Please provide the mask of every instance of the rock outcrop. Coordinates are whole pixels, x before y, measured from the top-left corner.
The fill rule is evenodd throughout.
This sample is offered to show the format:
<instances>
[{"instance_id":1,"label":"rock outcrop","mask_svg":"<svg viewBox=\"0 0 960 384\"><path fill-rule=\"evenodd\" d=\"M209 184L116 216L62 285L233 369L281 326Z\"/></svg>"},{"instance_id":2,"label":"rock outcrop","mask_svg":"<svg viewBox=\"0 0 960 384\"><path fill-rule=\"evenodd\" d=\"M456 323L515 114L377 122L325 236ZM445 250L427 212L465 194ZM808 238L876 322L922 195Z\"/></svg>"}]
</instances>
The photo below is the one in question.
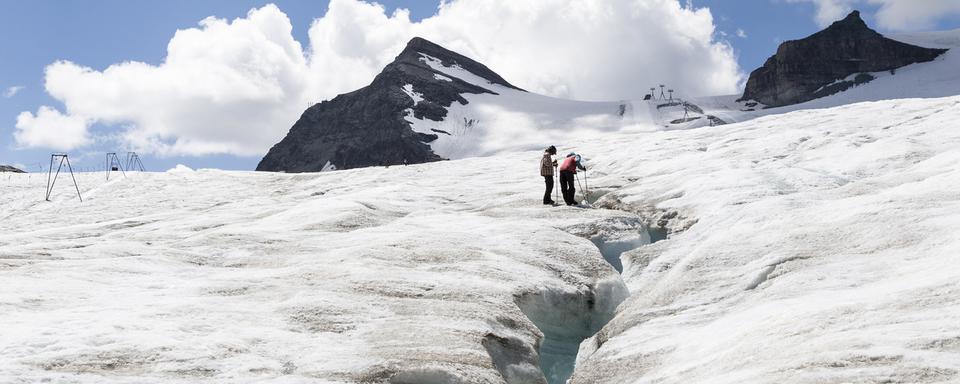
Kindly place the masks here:
<instances>
[{"instance_id":1,"label":"rock outcrop","mask_svg":"<svg viewBox=\"0 0 960 384\"><path fill-rule=\"evenodd\" d=\"M4 172L21 173L25 173L25 172L15 167L4 165L0 165L0 173Z\"/></svg>"},{"instance_id":2,"label":"rock outcrop","mask_svg":"<svg viewBox=\"0 0 960 384\"><path fill-rule=\"evenodd\" d=\"M491 83L519 90L482 64L421 38L413 38L393 62L387 65L379 75L368 86L309 107L281 141L273 146L257 167L257 171L300 172L314 172L323 170L420 163L443 160L431 150L429 143L437 139L437 135L413 131L404 117L411 111L415 118L439 121L446 117L448 107L454 102L468 104L461 94L496 93L490 90L441 73L430 66L427 61L437 61L448 67L456 66ZM415 101L411 92L423 97Z\"/></svg>"},{"instance_id":3,"label":"rock outcrop","mask_svg":"<svg viewBox=\"0 0 960 384\"><path fill-rule=\"evenodd\" d=\"M932 61L947 50L924 48L889 39L869 28L861 18L858 11L854 11L844 19L836 22L827 28L804 39L784 42L779 47L776 54L768 59L764 65L751 73L741 100L755 100L769 107L776 107L800 103L833 94L872 80L871 72L889 71L910 64Z\"/></svg>"}]
</instances>

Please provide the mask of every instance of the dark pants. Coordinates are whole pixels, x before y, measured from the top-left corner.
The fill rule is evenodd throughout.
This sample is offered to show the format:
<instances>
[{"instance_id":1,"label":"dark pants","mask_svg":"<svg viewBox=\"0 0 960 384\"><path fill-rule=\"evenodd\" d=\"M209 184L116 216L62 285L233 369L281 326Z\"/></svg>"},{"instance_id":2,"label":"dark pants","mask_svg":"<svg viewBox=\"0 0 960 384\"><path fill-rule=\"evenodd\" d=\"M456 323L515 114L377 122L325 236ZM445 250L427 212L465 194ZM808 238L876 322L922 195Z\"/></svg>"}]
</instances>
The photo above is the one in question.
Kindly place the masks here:
<instances>
[{"instance_id":1,"label":"dark pants","mask_svg":"<svg viewBox=\"0 0 960 384\"><path fill-rule=\"evenodd\" d=\"M574 179L575 175L573 172L565 171L561 171L559 176L560 188L562 194L565 202L568 205L576 205L577 203L575 200L575 194Z\"/></svg>"},{"instance_id":2,"label":"dark pants","mask_svg":"<svg viewBox=\"0 0 960 384\"><path fill-rule=\"evenodd\" d=\"M545 191L543 199L543 204L552 204L553 202L551 195L553 191L554 183L554 179L552 175L548 176L543 176L545 181Z\"/></svg>"}]
</instances>

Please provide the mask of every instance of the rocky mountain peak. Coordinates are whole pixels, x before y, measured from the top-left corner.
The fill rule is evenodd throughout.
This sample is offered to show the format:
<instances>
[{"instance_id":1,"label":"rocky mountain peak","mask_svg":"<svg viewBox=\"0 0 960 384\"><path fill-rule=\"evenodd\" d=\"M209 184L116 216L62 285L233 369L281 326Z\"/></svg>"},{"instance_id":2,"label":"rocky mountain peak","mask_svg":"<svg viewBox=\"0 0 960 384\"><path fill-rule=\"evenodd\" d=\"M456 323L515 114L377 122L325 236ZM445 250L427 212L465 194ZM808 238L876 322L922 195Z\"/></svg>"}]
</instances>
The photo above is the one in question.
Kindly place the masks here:
<instances>
[{"instance_id":1,"label":"rocky mountain peak","mask_svg":"<svg viewBox=\"0 0 960 384\"><path fill-rule=\"evenodd\" d=\"M431 69L425 60L425 55L437 60L445 67L458 67L484 79L491 83L496 84L515 89L519 89L509 83L500 76L481 63L420 37L414 37L407 44L403 51L397 57L391 65L410 65L423 68Z\"/></svg>"},{"instance_id":2,"label":"rocky mountain peak","mask_svg":"<svg viewBox=\"0 0 960 384\"><path fill-rule=\"evenodd\" d=\"M460 61L467 63L475 62L475 61L423 38L419 37L414 37L407 43L405 47L396 58L395 62L417 63L424 54L442 60L446 66L458 65Z\"/></svg>"},{"instance_id":3,"label":"rocky mountain peak","mask_svg":"<svg viewBox=\"0 0 960 384\"><path fill-rule=\"evenodd\" d=\"M862 18L860 13L858 10L854 10L843 19L835 22L831 26L827 28L828 30L838 28L848 28L855 29L870 30L870 29Z\"/></svg>"},{"instance_id":4,"label":"rocky mountain peak","mask_svg":"<svg viewBox=\"0 0 960 384\"><path fill-rule=\"evenodd\" d=\"M804 39L787 41L780 45L775 55L769 58L764 65L751 73L741 100L755 100L769 107L776 107L800 103L833 94L872 80L871 72L887 71L911 64L931 61L947 50L924 48L889 39L868 27L861 17L859 11L853 11L843 19L835 22L828 27Z\"/></svg>"},{"instance_id":5,"label":"rocky mountain peak","mask_svg":"<svg viewBox=\"0 0 960 384\"><path fill-rule=\"evenodd\" d=\"M873 38L882 38L881 34L871 29L861 17L859 11L854 10L843 19L834 22L826 28L802 40L823 40L836 39L857 40Z\"/></svg>"},{"instance_id":6,"label":"rocky mountain peak","mask_svg":"<svg viewBox=\"0 0 960 384\"><path fill-rule=\"evenodd\" d=\"M312 106L306 110L282 141L276 144L258 164L258 171L313 172L324 170L420 163L444 160L433 152L429 144L438 138L437 134L414 132L406 118L410 115L417 119L443 120L453 102L468 104L463 94L497 94L495 85L520 90L481 63L422 38L416 37L410 40L394 61L387 65L373 80L370 85ZM477 81L477 77L486 81Z\"/></svg>"}]
</instances>

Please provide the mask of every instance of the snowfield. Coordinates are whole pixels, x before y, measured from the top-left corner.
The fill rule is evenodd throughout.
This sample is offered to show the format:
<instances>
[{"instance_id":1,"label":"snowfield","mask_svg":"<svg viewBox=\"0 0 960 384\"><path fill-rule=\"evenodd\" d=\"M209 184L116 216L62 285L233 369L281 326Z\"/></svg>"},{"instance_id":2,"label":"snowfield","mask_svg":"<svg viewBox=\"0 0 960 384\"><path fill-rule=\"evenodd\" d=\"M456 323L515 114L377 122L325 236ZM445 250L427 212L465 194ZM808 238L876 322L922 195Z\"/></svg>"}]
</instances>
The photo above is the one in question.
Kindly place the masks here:
<instances>
[{"instance_id":1,"label":"snowfield","mask_svg":"<svg viewBox=\"0 0 960 384\"><path fill-rule=\"evenodd\" d=\"M617 149L602 151L592 160L596 170L613 171L599 181L613 191L596 205L647 213L675 209L682 223L697 222L672 238L623 254L624 276L632 296L619 307L617 317L582 347L573 383L696 382L723 383L762 382L799 383L836 382L960 382L960 249L960 139L956 123L960 113L960 97L894 100L769 116L733 126L652 135L656 139L635 142L629 156L621 156Z\"/></svg>"},{"instance_id":2,"label":"snowfield","mask_svg":"<svg viewBox=\"0 0 960 384\"><path fill-rule=\"evenodd\" d=\"M504 376L542 378L534 348L542 334L520 309L536 314L540 305L568 305L569 319L592 327L594 311L607 320L626 295L625 286L590 241L557 229L574 225L596 227L636 215L617 211L545 208L529 202L543 181L529 177L530 161L516 162L491 173L488 158L457 162L300 175L205 170L195 172L184 167L157 174L133 174L104 183L102 173L80 176L85 202L77 202L72 185L60 180L52 203L41 202L43 175L4 178L0 251L0 381L29 382L213 382L234 381L297 382L447 382L448 377L463 377L472 382L502 382L492 358L503 362ZM571 344L568 359L571 366L580 341L599 329L600 325Z\"/></svg>"},{"instance_id":3,"label":"snowfield","mask_svg":"<svg viewBox=\"0 0 960 384\"><path fill-rule=\"evenodd\" d=\"M151 382L378 383L545 383L539 365L547 366L550 383L561 382L577 364L570 383L711 383L960 382L960 128L960 97L881 101L762 117L744 123L682 131L602 133L552 144L584 154L588 168L591 207L540 206L539 150L429 164L293 175L178 168L165 173L134 173L105 182L101 173L79 176L84 203L78 203L68 179L59 180L51 203L41 201L45 176L0 175L0 382L130 383ZM670 237L648 245L650 238L665 231Z\"/></svg>"}]
</instances>

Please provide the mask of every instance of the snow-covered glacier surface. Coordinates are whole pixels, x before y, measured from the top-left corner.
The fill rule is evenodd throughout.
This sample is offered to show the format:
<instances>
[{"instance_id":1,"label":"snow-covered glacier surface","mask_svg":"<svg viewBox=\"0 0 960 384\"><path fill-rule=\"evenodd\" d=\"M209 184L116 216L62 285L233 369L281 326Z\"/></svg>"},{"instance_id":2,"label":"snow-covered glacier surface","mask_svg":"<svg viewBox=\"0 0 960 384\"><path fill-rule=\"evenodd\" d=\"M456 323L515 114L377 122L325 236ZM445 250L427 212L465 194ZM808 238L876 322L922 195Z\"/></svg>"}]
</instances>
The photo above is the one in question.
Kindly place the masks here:
<instances>
[{"instance_id":1,"label":"snow-covered glacier surface","mask_svg":"<svg viewBox=\"0 0 960 384\"><path fill-rule=\"evenodd\" d=\"M551 384L572 369L571 383L948 382L960 380L960 156L960 97L882 101L762 117L744 123L685 131L599 133L575 142L549 143L585 155L591 207L540 206L539 152L509 152L494 156L428 164L293 175L178 169L163 173L134 173L105 182L101 173L78 177L85 202L78 203L68 179L60 179L51 202L42 202L45 176L0 175L0 381L104 383L167 382L476 383L546 383L540 364L547 363ZM646 244L667 231L666 240Z\"/></svg>"},{"instance_id":2,"label":"snow-covered glacier surface","mask_svg":"<svg viewBox=\"0 0 960 384\"><path fill-rule=\"evenodd\" d=\"M3 176L0 220L0 382L186 382L207 381L444 383L457 381L498 383L504 377L533 383L543 378L536 349L547 331L561 343L553 360L572 368L579 342L598 330L627 295L624 283L586 236L610 222L637 219L635 213L581 208L552 209L533 203L543 181L530 175L530 153L491 166L489 159L296 175L177 168L166 173L115 175L106 183L102 174L79 175L84 202L78 202L69 177L59 179L51 203L41 202L46 175Z\"/></svg>"},{"instance_id":3,"label":"snow-covered glacier surface","mask_svg":"<svg viewBox=\"0 0 960 384\"><path fill-rule=\"evenodd\" d=\"M960 222L960 97L882 101L763 117L743 124L691 131L655 134L626 148L592 147L594 168L610 173L596 184L610 186L617 198L597 204L642 212L676 211L681 234L623 254L624 278L632 294L609 325L582 345L573 383L723 383L960 382L960 234L956 229Z\"/></svg>"}]
</instances>

